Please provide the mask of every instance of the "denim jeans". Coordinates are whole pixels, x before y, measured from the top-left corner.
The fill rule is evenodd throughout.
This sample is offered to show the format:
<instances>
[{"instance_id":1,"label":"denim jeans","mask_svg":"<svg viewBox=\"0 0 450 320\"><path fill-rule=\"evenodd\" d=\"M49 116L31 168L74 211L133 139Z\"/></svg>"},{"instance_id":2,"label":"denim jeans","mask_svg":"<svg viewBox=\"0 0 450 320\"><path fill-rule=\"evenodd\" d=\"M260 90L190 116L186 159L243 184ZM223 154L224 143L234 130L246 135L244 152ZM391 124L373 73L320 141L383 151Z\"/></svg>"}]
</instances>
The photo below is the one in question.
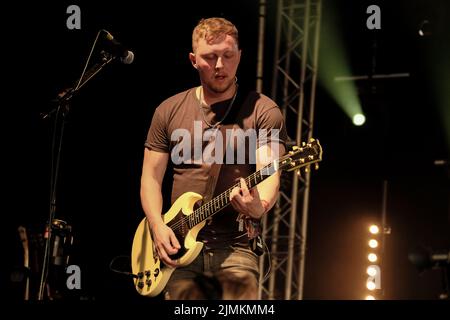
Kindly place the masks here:
<instances>
[{"instance_id":1,"label":"denim jeans","mask_svg":"<svg viewBox=\"0 0 450 320\"><path fill-rule=\"evenodd\" d=\"M210 248L205 246L196 259L188 266L177 268L173 273L165 289L165 295L166 299L180 300L180 286L188 281L192 281L201 274L221 274L226 277L219 278L224 290L224 295L228 293L228 298L235 299L257 299L257 294L259 271L258 258L248 246L235 245L222 248ZM232 283L225 283L220 279L234 279L234 283L243 288L234 288ZM241 294L236 293L241 291ZM233 288L229 290L226 288Z\"/></svg>"}]
</instances>

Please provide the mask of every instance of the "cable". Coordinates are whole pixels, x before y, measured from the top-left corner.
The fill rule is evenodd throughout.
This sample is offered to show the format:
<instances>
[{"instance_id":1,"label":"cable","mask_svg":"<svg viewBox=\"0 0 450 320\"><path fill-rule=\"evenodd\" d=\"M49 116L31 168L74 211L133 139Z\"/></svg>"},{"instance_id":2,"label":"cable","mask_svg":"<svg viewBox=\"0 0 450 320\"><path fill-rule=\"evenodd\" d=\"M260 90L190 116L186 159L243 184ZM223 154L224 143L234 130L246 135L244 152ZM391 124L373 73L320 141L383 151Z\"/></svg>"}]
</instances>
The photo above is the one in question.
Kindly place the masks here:
<instances>
[{"instance_id":1,"label":"cable","mask_svg":"<svg viewBox=\"0 0 450 320\"><path fill-rule=\"evenodd\" d=\"M78 82L74 90L75 91L77 91L80 87L81 82L84 76L88 65L95 47L99 37L100 33L104 31L103 30L99 30L94 41L89 54L83 70Z\"/></svg>"},{"instance_id":2,"label":"cable","mask_svg":"<svg viewBox=\"0 0 450 320\"><path fill-rule=\"evenodd\" d=\"M271 261L271 255L267 245L265 241L263 240L262 240L264 243L265 249L267 253L268 257L268 262L269 266L267 271L265 275L264 276L263 282L265 282L268 278L271 271L272 266Z\"/></svg>"},{"instance_id":3,"label":"cable","mask_svg":"<svg viewBox=\"0 0 450 320\"><path fill-rule=\"evenodd\" d=\"M123 271L113 268L113 265L116 260L120 258L126 258L130 259L130 256L120 255L121 256L117 256L112 259L109 265L109 269L113 272L120 274L127 275L125 276L130 276L134 278L140 278L135 274L134 274L131 272Z\"/></svg>"},{"instance_id":4,"label":"cable","mask_svg":"<svg viewBox=\"0 0 450 320\"><path fill-rule=\"evenodd\" d=\"M48 275L48 271L50 260L50 246L52 231L52 222L54 218L55 214L55 208L56 204L55 199L56 185L58 176L59 164L59 156L55 160L56 154L55 155L56 148L58 120L60 115L61 109L61 105L58 105L55 117L54 130L53 130L51 150L51 167L50 190L50 197L49 220L46 228L45 233L47 237L44 252L43 264L42 269L41 277L39 285L38 300L43 300L43 297ZM62 146L62 130L59 138L58 155L60 154ZM63 120L62 126L64 126L64 118Z\"/></svg>"}]
</instances>

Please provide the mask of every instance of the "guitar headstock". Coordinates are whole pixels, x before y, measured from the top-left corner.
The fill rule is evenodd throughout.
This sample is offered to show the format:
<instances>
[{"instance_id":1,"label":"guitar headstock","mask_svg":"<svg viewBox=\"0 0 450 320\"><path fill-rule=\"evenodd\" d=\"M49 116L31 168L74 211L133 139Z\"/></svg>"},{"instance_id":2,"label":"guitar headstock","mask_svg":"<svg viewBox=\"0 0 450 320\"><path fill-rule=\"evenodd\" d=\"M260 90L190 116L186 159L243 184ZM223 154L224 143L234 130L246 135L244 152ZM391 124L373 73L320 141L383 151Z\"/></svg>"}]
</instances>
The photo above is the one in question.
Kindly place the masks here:
<instances>
[{"instance_id":1,"label":"guitar headstock","mask_svg":"<svg viewBox=\"0 0 450 320\"><path fill-rule=\"evenodd\" d=\"M314 163L316 164L316 169L318 168L318 164L322 159L322 148L318 140L311 138L308 143L303 143L301 147L296 146L290 151L285 155L279 159L278 167L282 170L291 171L296 170L302 167L308 166Z\"/></svg>"}]
</instances>

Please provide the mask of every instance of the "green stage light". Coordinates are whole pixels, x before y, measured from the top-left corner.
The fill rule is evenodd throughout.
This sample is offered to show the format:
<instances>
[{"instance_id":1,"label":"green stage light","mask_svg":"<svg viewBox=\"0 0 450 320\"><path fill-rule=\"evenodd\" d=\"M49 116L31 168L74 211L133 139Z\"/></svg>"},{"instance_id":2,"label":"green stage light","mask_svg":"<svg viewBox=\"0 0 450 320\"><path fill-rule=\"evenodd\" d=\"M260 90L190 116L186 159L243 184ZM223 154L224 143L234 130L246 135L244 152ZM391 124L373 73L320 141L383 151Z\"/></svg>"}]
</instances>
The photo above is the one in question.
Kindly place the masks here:
<instances>
[{"instance_id":1,"label":"green stage light","mask_svg":"<svg viewBox=\"0 0 450 320\"><path fill-rule=\"evenodd\" d=\"M337 10L330 7L324 14L322 21L321 44L318 72L321 85L325 88L340 107L348 116L351 120L357 114L363 114L357 91L354 77L351 76L351 72L343 42L343 38L339 29L340 24L339 19L336 15Z\"/></svg>"},{"instance_id":2,"label":"green stage light","mask_svg":"<svg viewBox=\"0 0 450 320\"><path fill-rule=\"evenodd\" d=\"M357 126L360 126L364 124L366 120L365 116L362 114L355 114L353 117L353 124Z\"/></svg>"}]
</instances>

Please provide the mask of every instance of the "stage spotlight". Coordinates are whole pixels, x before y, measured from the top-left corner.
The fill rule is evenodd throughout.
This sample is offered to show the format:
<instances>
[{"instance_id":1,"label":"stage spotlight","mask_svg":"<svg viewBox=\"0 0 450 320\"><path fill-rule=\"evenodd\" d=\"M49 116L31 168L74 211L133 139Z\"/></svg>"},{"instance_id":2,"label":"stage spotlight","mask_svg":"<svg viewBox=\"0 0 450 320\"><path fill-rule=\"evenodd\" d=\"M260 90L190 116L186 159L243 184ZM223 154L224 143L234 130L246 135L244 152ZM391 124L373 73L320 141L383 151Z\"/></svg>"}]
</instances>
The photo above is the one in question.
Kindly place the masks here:
<instances>
[{"instance_id":1,"label":"stage spotlight","mask_svg":"<svg viewBox=\"0 0 450 320\"><path fill-rule=\"evenodd\" d=\"M356 126L360 126L364 124L366 119L364 115L362 114L355 114L353 117L353 124Z\"/></svg>"},{"instance_id":2,"label":"stage spotlight","mask_svg":"<svg viewBox=\"0 0 450 320\"><path fill-rule=\"evenodd\" d=\"M366 282L367 289L371 291L381 288L381 269L379 265L375 264L379 259L377 254L382 252L371 252L369 251L367 255L367 259L372 263L367 267L366 271L368 278ZM367 242L370 248L374 249L378 248L379 244L379 239L378 241L377 236L380 232L380 227L376 224L371 224L368 229L370 233Z\"/></svg>"},{"instance_id":3,"label":"stage spotlight","mask_svg":"<svg viewBox=\"0 0 450 320\"><path fill-rule=\"evenodd\" d=\"M368 245L369 243L369 247L373 248L377 248L378 246L378 241L374 239L370 239Z\"/></svg>"},{"instance_id":4,"label":"stage spotlight","mask_svg":"<svg viewBox=\"0 0 450 320\"><path fill-rule=\"evenodd\" d=\"M371 262L376 262L378 258L376 254L372 253L371 252L368 256L368 260Z\"/></svg>"},{"instance_id":5,"label":"stage spotlight","mask_svg":"<svg viewBox=\"0 0 450 320\"><path fill-rule=\"evenodd\" d=\"M361 103L355 79L352 75L351 65L350 60L345 43L344 31L341 27L342 24L338 22L340 18L332 11L337 11L330 8L334 6L333 1L328 2L330 15L326 14L326 18L321 20L321 43L326 44L327 50L320 50L320 68L318 68L318 80L326 91L327 90L336 103L349 118L352 121L355 114L362 114L362 110Z\"/></svg>"},{"instance_id":6,"label":"stage spotlight","mask_svg":"<svg viewBox=\"0 0 450 320\"><path fill-rule=\"evenodd\" d=\"M377 269L373 266L369 266L367 269L367 274L372 277L374 277L377 273Z\"/></svg>"},{"instance_id":7,"label":"stage spotlight","mask_svg":"<svg viewBox=\"0 0 450 320\"><path fill-rule=\"evenodd\" d=\"M368 282L367 280L366 286L368 290L372 291L376 289L376 285L374 281L369 280Z\"/></svg>"},{"instance_id":8,"label":"stage spotlight","mask_svg":"<svg viewBox=\"0 0 450 320\"><path fill-rule=\"evenodd\" d=\"M370 295L369 295L365 297L365 300L376 300L374 296Z\"/></svg>"},{"instance_id":9,"label":"stage spotlight","mask_svg":"<svg viewBox=\"0 0 450 320\"><path fill-rule=\"evenodd\" d=\"M370 233L374 234L378 234L379 232L379 227L376 225L371 225L369 228Z\"/></svg>"}]
</instances>

